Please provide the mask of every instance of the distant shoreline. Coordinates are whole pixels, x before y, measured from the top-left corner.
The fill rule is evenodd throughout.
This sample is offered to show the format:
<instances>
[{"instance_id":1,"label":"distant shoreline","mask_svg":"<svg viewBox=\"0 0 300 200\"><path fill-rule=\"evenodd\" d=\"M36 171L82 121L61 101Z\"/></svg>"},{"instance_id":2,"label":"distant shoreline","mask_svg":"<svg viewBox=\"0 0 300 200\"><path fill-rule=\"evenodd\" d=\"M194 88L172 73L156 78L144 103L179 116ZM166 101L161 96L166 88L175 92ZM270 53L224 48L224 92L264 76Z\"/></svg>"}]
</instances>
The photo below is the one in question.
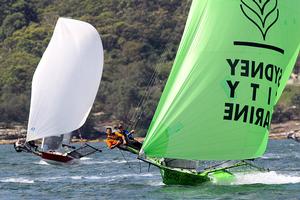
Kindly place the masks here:
<instances>
[{"instance_id":1,"label":"distant shoreline","mask_svg":"<svg viewBox=\"0 0 300 200\"><path fill-rule=\"evenodd\" d=\"M98 143L105 142L104 139L89 140L85 139L81 140L77 139L75 141L74 139L71 143L75 144L78 143ZM269 137L269 139L276 140L283 140L288 139L286 135L282 134L270 134ZM12 140L0 140L0 145L4 145L13 144L16 142L16 139Z\"/></svg>"},{"instance_id":2,"label":"distant shoreline","mask_svg":"<svg viewBox=\"0 0 300 200\"><path fill-rule=\"evenodd\" d=\"M99 139L92 140L84 139L72 139L71 143L73 144L88 143L98 143L105 142L105 139L101 138ZM10 140L0 140L0 145L14 144L17 140L18 139L14 139ZM142 141L144 140L144 137L136 137L135 139L141 142Z\"/></svg>"},{"instance_id":3,"label":"distant shoreline","mask_svg":"<svg viewBox=\"0 0 300 200\"><path fill-rule=\"evenodd\" d=\"M288 139L288 135L290 134L294 134L299 137L300 137L300 120L295 120L297 121L289 121L284 123L272 124L271 127L269 138L272 139L277 140ZM26 129L22 126L15 126L14 128L8 129L0 128L0 145L3 144L12 144L16 142L18 138L25 138L26 136ZM79 139L72 139L72 143L96 142L103 142L104 138L100 138L95 140ZM137 140L141 141L145 138L141 137L137 137Z\"/></svg>"}]
</instances>

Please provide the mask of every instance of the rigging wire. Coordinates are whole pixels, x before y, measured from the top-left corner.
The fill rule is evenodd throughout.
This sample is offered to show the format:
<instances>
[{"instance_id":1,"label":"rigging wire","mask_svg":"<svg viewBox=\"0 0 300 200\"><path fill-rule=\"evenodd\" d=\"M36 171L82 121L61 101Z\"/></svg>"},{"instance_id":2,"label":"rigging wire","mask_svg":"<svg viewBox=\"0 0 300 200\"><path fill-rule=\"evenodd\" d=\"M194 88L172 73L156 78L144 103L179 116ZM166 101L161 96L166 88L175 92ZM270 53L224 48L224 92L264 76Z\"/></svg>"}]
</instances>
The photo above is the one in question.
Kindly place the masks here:
<instances>
[{"instance_id":1,"label":"rigging wire","mask_svg":"<svg viewBox=\"0 0 300 200\"><path fill-rule=\"evenodd\" d=\"M131 167L129 163L121 150L118 148L118 149L126 163L126 165L127 163L130 169Z\"/></svg>"},{"instance_id":2,"label":"rigging wire","mask_svg":"<svg viewBox=\"0 0 300 200\"><path fill-rule=\"evenodd\" d=\"M141 160L137 160L139 161L140 173L142 173L142 169Z\"/></svg>"},{"instance_id":3,"label":"rigging wire","mask_svg":"<svg viewBox=\"0 0 300 200\"><path fill-rule=\"evenodd\" d=\"M131 130L137 129L136 128L144 112L143 108L145 104L145 102L147 102L150 96L150 89L154 84L158 76L158 72L159 64L156 64L156 65L146 88L144 91L144 93L137 106L136 106L131 118L130 118L128 126ZM164 48L163 53L173 50L172 49L170 46L168 48ZM161 56L158 63L162 63L163 59ZM189 5L186 5L185 9L188 10L189 10ZM127 121L129 113L129 111L126 116L126 121ZM176 28L177 26L179 21L178 20L175 26ZM141 171L141 161L140 163L140 173ZM125 158L122 152L121 152L123 157ZM150 169L150 164L148 169L149 171ZM127 76L128 78L128 73Z\"/></svg>"},{"instance_id":4,"label":"rigging wire","mask_svg":"<svg viewBox=\"0 0 300 200\"><path fill-rule=\"evenodd\" d=\"M137 106L136 107L135 111L132 116L130 120L131 124L130 129L135 129L137 126L144 112L143 106L144 107L150 96L151 92L151 88L154 84L156 81L159 74L158 71L160 65L158 64L163 62L163 58L160 58L157 65L155 67L150 79L146 88L144 91L144 93ZM170 51L171 48L168 48L163 51L165 52Z\"/></svg>"},{"instance_id":5,"label":"rigging wire","mask_svg":"<svg viewBox=\"0 0 300 200\"><path fill-rule=\"evenodd\" d=\"M145 102L145 100L150 92L150 89L153 84L156 81L154 81L157 76L155 75L159 74L157 72L158 67L157 69L157 66L152 74L147 86L145 90L144 89L144 93L137 106L136 107L135 112L134 112L132 117L130 121L131 123L132 121L132 127L130 128L134 128L136 127L137 119L139 115L139 109L140 111L142 106Z\"/></svg>"},{"instance_id":6,"label":"rigging wire","mask_svg":"<svg viewBox=\"0 0 300 200\"><path fill-rule=\"evenodd\" d=\"M139 122L144 111L142 110L143 106L148 99L150 95L149 96L151 86L153 86L158 75L159 62L160 63L162 63L163 59L161 56L160 59L159 58L158 63L155 68L149 81L144 93L137 106L129 122L130 123L129 127L134 130L137 126ZM161 55L172 50L173 49L169 46L170 47L165 47L162 52L163 52ZM190 6L187 4L185 8L185 10L189 10ZM178 20L175 26L176 28L179 22Z\"/></svg>"},{"instance_id":7,"label":"rigging wire","mask_svg":"<svg viewBox=\"0 0 300 200\"><path fill-rule=\"evenodd\" d=\"M133 167L132 167L130 163L126 158L122 151L122 149L121 151L118 147L118 149L122 156L125 161L125 162L128 166L129 168L133 170L134 173L137 173ZM140 165L140 174L141 172L141 163Z\"/></svg>"},{"instance_id":8,"label":"rigging wire","mask_svg":"<svg viewBox=\"0 0 300 200\"><path fill-rule=\"evenodd\" d=\"M135 111L133 114L131 119L130 120L130 127L134 130L137 126L140 120L143 113L144 112L142 108L144 103L147 101L150 95L146 94L149 93L150 93L150 88L155 82L156 77L157 79L158 69L159 63L162 63L163 59L161 56L159 60L158 59L158 64L157 64L151 77L148 85L146 89L145 90L144 94L137 106ZM170 47L165 47L162 52L165 53L172 50L172 47L168 46ZM184 12L188 12L190 8L191 7L187 4L184 10ZM177 29L180 22L180 20L178 20L175 25L174 28L175 31ZM145 101L145 96L149 96L146 98L146 101ZM140 113L140 114L138 113L139 111ZM134 123L131 123L132 122Z\"/></svg>"},{"instance_id":9,"label":"rigging wire","mask_svg":"<svg viewBox=\"0 0 300 200\"><path fill-rule=\"evenodd\" d=\"M128 85L129 79L129 68L127 64L127 68L125 74L126 72L126 80L124 85L125 87L123 88L128 88L129 83ZM127 112L125 120L127 122L128 121L129 113L130 112ZM123 94L124 90L122 88L122 96L124 96L124 92Z\"/></svg>"},{"instance_id":10,"label":"rigging wire","mask_svg":"<svg viewBox=\"0 0 300 200\"><path fill-rule=\"evenodd\" d=\"M143 113L143 108L145 104L145 102L147 102L150 96L150 88L152 87L156 80L158 76L158 71L159 65L157 64L153 72L145 90L144 89L144 93L137 106L129 122L129 128L130 130L134 130L137 126L140 120ZM130 169L133 169L123 153L122 150L118 149L121 152L122 156L126 162L126 163ZM141 161L139 161L140 172L140 173L142 172L142 168ZM159 60L162 61L162 58ZM125 117L128 118L128 116ZM150 169L149 167L148 171Z\"/></svg>"},{"instance_id":11,"label":"rigging wire","mask_svg":"<svg viewBox=\"0 0 300 200\"><path fill-rule=\"evenodd\" d=\"M213 169L227 163L231 162L231 160L226 160L228 161L225 161L218 163L214 165L211 165L205 168L204 169L204 170Z\"/></svg>"},{"instance_id":12,"label":"rigging wire","mask_svg":"<svg viewBox=\"0 0 300 200\"><path fill-rule=\"evenodd\" d=\"M139 115L137 117L136 121L133 126L133 129L135 129L140 121L142 116L144 112L144 109L143 109L146 104L147 103L145 103L141 106ZM144 98L144 102L146 102L147 102L150 96L150 88L145 99ZM154 80L152 84L154 85L157 75L156 75L154 79L152 80Z\"/></svg>"},{"instance_id":13,"label":"rigging wire","mask_svg":"<svg viewBox=\"0 0 300 200\"><path fill-rule=\"evenodd\" d=\"M239 166L237 165L241 164L245 166L249 166L247 167L258 169L256 170L261 171L263 172L267 171L267 172L271 170L268 168L261 167L249 162L250 161L254 161L252 160L244 160L240 161L236 161L236 162L236 163L231 166ZM235 162L235 161L231 160L226 160L228 161L225 161L218 163L214 165L209 166L203 169L205 170L214 169L223 165L227 163L234 162Z\"/></svg>"}]
</instances>

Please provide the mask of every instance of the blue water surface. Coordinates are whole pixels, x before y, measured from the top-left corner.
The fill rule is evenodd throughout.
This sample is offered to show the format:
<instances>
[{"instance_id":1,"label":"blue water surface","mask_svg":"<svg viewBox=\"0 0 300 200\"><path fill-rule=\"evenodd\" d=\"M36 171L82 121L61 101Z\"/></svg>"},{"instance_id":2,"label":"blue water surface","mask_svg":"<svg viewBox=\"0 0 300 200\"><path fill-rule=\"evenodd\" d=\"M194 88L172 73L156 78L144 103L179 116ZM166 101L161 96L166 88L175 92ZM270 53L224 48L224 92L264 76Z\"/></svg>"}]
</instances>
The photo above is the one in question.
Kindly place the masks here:
<instances>
[{"instance_id":1,"label":"blue water surface","mask_svg":"<svg viewBox=\"0 0 300 200\"><path fill-rule=\"evenodd\" d=\"M276 140L269 142L269 147L265 155L257 161L263 166L270 168L270 172L250 172L245 173L241 172L236 175L236 180L230 183L223 183L213 182L198 186L167 186L162 183L161 177L158 169L152 166L148 171L148 165L137 160L134 155L127 153L122 153L118 150L109 150L101 143L92 144L101 148L104 152L94 154L81 160L78 164L60 166L47 164L38 157L24 153L16 153L11 145L0 145L0 199L83 199L173 199L273 199L300 199L300 144L290 140Z\"/></svg>"}]
</instances>

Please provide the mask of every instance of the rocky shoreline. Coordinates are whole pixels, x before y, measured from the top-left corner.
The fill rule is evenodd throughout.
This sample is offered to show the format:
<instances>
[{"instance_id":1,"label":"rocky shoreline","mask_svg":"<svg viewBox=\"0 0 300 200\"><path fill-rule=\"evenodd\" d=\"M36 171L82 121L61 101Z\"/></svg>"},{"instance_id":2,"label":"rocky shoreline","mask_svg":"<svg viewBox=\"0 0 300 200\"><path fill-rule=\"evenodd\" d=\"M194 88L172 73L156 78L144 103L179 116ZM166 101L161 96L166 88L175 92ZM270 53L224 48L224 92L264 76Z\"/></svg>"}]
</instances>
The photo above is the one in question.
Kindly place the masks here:
<instances>
[{"instance_id":1,"label":"rocky shoreline","mask_svg":"<svg viewBox=\"0 0 300 200\"><path fill-rule=\"evenodd\" d=\"M274 124L272 124L271 127L270 136L269 134L270 139L288 139L289 134L290 135L293 135L300 138L300 121L287 121L289 122Z\"/></svg>"},{"instance_id":2,"label":"rocky shoreline","mask_svg":"<svg viewBox=\"0 0 300 200\"><path fill-rule=\"evenodd\" d=\"M290 121L283 123L273 124L271 125L271 129L269 137L271 139L288 139L288 135L293 135L300 138L300 121ZM12 144L16 142L18 138L25 138L26 136L26 127L21 125L16 125L8 128L0 127L0 144ZM76 143L81 142L98 142L102 141L102 139L91 141L86 140L72 139L72 142Z\"/></svg>"},{"instance_id":3,"label":"rocky shoreline","mask_svg":"<svg viewBox=\"0 0 300 200\"><path fill-rule=\"evenodd\" d=\"M11 144L15 143L18 138L25 138L26 136L26 130L25 126L19 125L14 125L16 126L8 127L0 127L0 144Z\"/></svg>"}]
</instances>

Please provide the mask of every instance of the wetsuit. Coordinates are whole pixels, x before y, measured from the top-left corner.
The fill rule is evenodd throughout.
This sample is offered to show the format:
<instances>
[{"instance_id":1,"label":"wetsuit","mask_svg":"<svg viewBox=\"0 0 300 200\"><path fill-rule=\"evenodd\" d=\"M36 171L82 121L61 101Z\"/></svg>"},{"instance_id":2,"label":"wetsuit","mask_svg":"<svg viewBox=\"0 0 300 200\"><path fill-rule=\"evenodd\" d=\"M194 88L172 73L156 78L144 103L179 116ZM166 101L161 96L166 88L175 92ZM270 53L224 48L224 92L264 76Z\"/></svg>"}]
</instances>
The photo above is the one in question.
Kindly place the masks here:
<instances>
[{"instance_id":1,"label":"wetsuit","mask_svg":"<svg viewBox=\"0 0 300 200\"><path fill-rule=\"evenodd\" d=\"M137 150L140 150L142 146L142 143L139 142L134 139L133 134L126 130L123 130L121 133L125 136L127 144L127 146L131 147Z\"/></svg>"}]
</instances>

